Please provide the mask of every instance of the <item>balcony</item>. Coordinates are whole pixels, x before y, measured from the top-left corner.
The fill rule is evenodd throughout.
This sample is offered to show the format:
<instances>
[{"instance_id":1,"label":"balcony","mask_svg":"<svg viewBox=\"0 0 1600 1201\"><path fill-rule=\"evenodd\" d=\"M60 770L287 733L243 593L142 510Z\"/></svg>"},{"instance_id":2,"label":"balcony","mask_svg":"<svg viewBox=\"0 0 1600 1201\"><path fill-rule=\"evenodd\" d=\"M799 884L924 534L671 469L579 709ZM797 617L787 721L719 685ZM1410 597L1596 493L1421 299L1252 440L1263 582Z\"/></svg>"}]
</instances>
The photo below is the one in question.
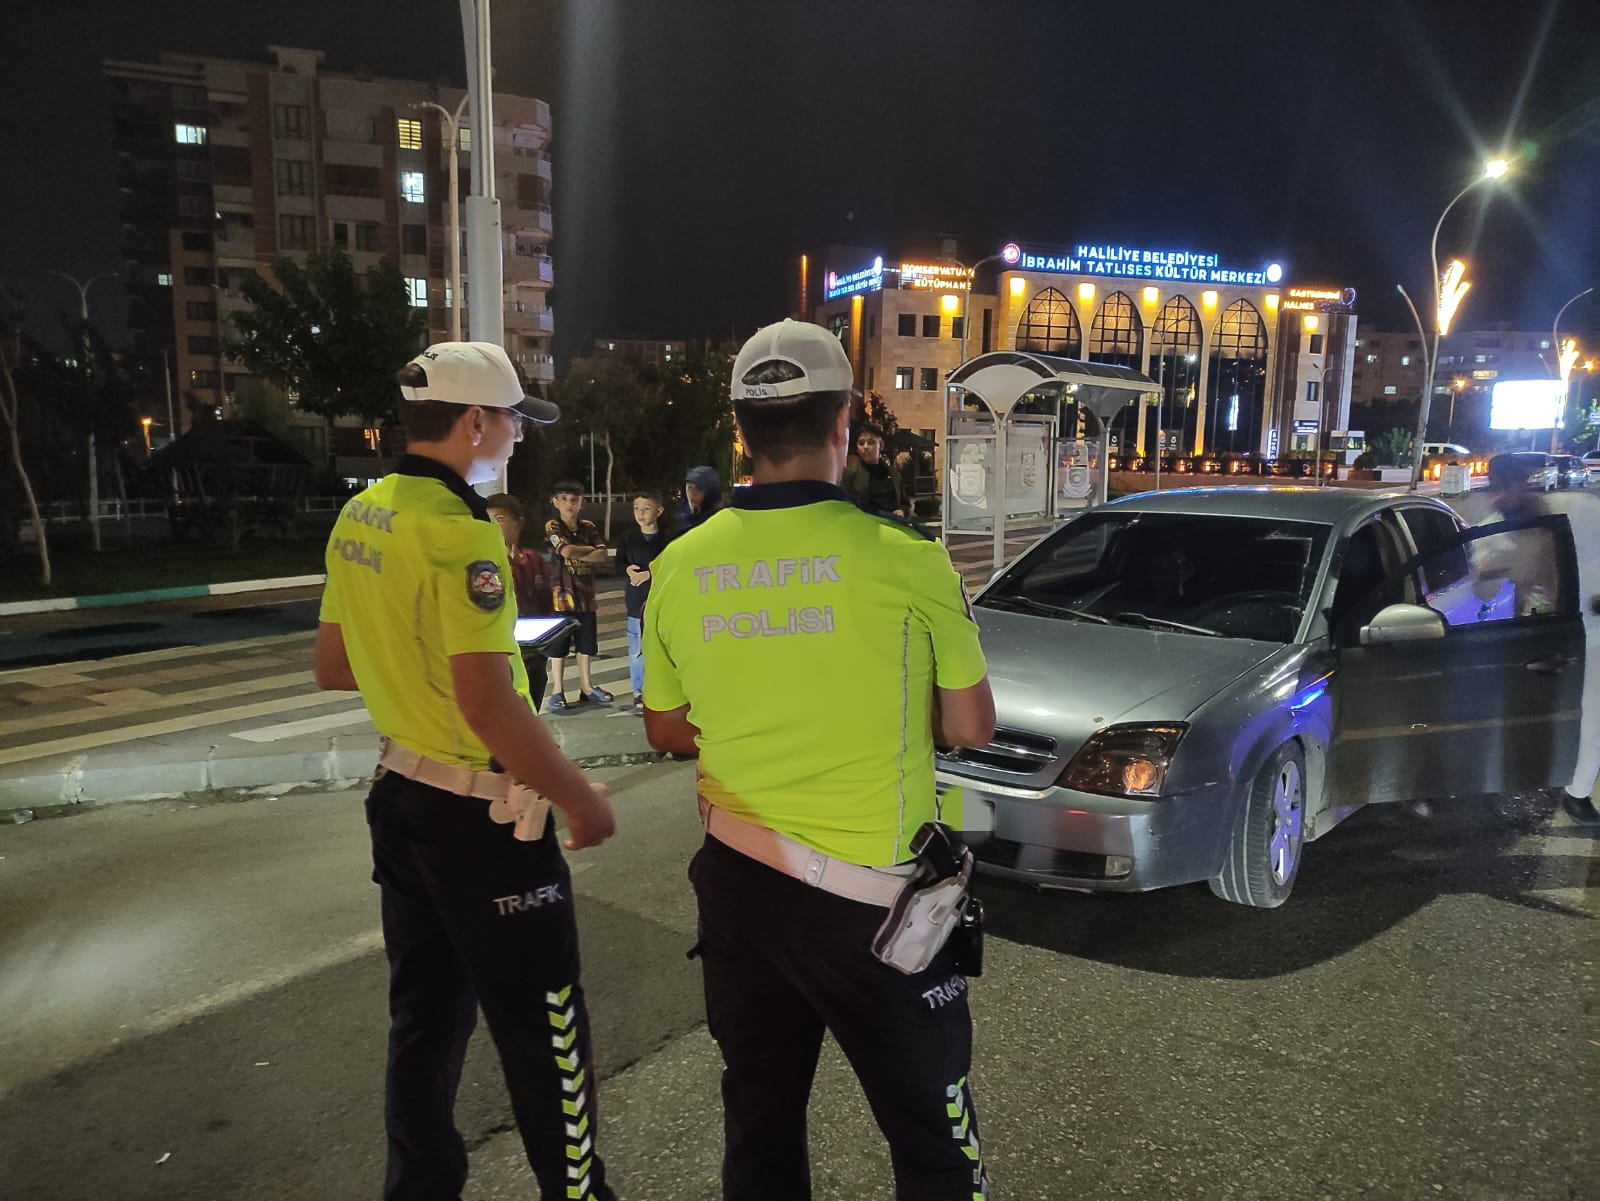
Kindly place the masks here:
<instances>
[{"instance_id":1,"label":"balcony","mask_svg":"<svg viewBox=\"0 0 1600 1201\"><path fill-rule=\"evenodd\" d=\"M553 355L541 352L529 352L525 351L516 353L513 357L530 379L550 382L555 379L554 362Z\"/></svg>"},{"instance_id":2,"label":"balcony","mask_svg":"<svg viewBox=\"0 0 1600 1201\"><path fill-rule=\"evenodd\" d=\"M530 299L521 299L513 288L504 307L504 316L507 326L528 334L539 333L546 334L553 333L554 327L553 309L539 304L539 293L533 293Z\"/></svg>"}]
</instances>

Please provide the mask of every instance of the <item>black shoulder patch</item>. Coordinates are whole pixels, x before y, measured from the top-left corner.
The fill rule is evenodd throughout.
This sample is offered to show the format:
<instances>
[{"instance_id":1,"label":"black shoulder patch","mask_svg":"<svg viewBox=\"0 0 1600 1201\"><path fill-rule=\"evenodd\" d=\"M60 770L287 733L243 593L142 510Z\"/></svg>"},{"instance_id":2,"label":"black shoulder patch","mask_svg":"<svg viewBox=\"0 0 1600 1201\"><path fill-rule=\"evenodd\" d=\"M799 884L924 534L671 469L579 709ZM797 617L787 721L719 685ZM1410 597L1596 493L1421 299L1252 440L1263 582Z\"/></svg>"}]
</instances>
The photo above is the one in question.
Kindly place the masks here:
<instances>
[{"instance_id":1,"label":"black shoulder patch","mask_svg":"<svg viewBox=\"0 0 1600 1201\"><path fill-rule=\"evenodd\" d=\"M466 586L469 599L481 609L492 612L497 610L503 605L505 598L505 585L501 578L499 566L494 560L479 560L468 564L466 568Z\"/></svg>"}]
</instances>

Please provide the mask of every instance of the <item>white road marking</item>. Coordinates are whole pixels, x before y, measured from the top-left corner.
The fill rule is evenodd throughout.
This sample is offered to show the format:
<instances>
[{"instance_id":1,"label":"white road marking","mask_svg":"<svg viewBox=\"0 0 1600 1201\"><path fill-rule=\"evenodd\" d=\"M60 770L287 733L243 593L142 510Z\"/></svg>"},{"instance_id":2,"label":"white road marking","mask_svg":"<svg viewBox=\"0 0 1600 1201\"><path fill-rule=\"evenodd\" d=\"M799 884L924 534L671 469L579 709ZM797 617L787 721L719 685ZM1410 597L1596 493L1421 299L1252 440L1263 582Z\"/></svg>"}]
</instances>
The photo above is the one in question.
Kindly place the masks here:
<instances>
[{"instance_id":1,"label":"white road marking","mask_svg":"<svg viewBox=\"0 0 1600 1201\"><path fill-rule=\"evenodd\" d=\"M231 736L248 742L265 743L317 732L361 723L370 720L366 708L362 706L352 710L332 713L245 731L236 731Z\"/></svg>"}]
</instances>

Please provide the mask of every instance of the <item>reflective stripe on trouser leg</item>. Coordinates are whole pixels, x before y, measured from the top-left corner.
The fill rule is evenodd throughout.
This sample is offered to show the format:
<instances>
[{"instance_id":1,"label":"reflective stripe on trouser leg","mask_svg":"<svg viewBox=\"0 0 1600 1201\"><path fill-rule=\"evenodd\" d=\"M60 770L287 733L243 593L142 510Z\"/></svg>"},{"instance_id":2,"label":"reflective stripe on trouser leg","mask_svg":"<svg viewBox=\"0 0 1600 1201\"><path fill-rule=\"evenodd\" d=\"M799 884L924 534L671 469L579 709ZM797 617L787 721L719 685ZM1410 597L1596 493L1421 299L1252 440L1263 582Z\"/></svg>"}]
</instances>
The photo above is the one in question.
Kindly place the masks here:
<instances>
[{"instance_id":1,"label":"reflective stripe on trouser leg","mask_svg":"<svg viewBox=\"0 0 1600 1201\"><path fill-rule=\"evenodd\" d=\"M593 1159L593 1143L590 1127L586 1087L587 1076L577 1044L579 1035L576 1006L572 1002L572 985L557 992L546 992L547 1016L552 1032L551 1042L561 1082L566 1141L566 1196L573 1201L590 1201L593 1195L590 1189L590 1171Z\"/></svg>"},{"instance_id":2,"label":"reflective stripe on trouser leg","mask_svg":"<svg viewBox=\"0 0 1600 1201\"><path fill-rule=\"evenodd\" d=\"M962 1152L973 1164L973 1201L984 1201L987 1196L987 1182L978 1135L972 1121L967 1081L964 1076L953 1085L947 1087L947 1112L952 1121L951 1136L961 1147Z\"/></svg>"}]
</instances>

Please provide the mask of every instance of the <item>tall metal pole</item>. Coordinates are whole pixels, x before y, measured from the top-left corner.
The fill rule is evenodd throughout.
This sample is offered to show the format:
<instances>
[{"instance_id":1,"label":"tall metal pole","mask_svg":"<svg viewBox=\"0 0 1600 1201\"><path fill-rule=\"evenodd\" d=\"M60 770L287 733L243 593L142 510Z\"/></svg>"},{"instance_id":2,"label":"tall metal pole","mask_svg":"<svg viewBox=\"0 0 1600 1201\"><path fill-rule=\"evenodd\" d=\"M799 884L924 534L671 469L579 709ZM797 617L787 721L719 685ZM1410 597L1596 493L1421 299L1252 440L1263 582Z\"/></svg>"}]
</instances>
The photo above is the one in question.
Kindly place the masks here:
<instances>
[{"instance_id":1,"label":"tall metal pole","mask_svg":"<svg viewBox=\"0 0 1600 1201\"><path fill-rule=\"evenodd\" d=\"M51 273L69 281L77 289L80 300L80 318L83 326L81 336L82 373L85 383L85 398L89 402L87 444L87 462L89 494L88 499L92 551L98 552L102 549L99 525L99 499L96 437L92 397L88 390L89 378L89 353L87 296L90 287L100 280L115 277L115 273L104 273L81 282L67 273L53 270Z\"/></svg>"},{"instance_id":2,"label":"tall metal pole","mask_svg":"<svg viewBox=\"0 0 1600 1201\"><path fill-rule=\"evenodd\" d=\"M415 104L414 108L431 108L441 114L449 132L449 179L451 290L450 317L452 341L462 341L461 311L463 304L461 261L461 215L458 160L460 119L462 111L470 99L470 94L463 96L453 113L436 102L426 101Z\"/></svg>"},{"instance_id":3,"label":"tall metal pole","mask_svg":"<svg viewBox=\"0 0 1600 1201\"><path fill-rule=\"evenodd\" d=\"M495 196L493 93L490 39L490 0L461 0L464 40L467 53L469 115L474 132L471 159L471 193L465 205L467 232L467 259L472 272L469 306L471 339L503 346L503 275L500 204Z\"/></svg>"},{"instance_id":4,"label":"tall metal pole","mask_svg":"<svg viewBox=\"0 0 1600 1201\"><path fill-rule=\"evenodd\" d=\"M1414 491L1418 488L1422 467L1421 447L1425 444L1432 392L1441 335L1439 314L1443 295L1438 264L1437 241L1445 218L1457 203L1474 188L1488 181L1502 177L1508 168L1504 160L1496 160L1485 166L1485 172L1470 182L1456 194L1444 208L1436 222L1430 243L1431 280L1433 309L1432 340L1422 333L1426 361L1426 372L1414 441L1413 462L1409 490Z\"/></svg>"},{"instance_id":5,"label":"tall metal pole","mask_svg":"<svg viewBox=\"0 0 1600 1201\"><path fill-rule=\"evenodd\" d=\"M1163 337L1157 344L1159 385L1156 420L1156 438L1157 444L1155 460L1154 490L1159 494L1161 469L1162 447L1161 427L1165 396L1165 341ZM1154 325L1151 332L1158 332ZM1159 325L1159 312L1156 319Z\"/></svg>"},{"instance_id":6,"label":"tall metal pole","mask_svg":"<svg viewBox=\"0 0 1600 1201\"><path fill-rule=\"evenodd\" d=\"M1561 377L1561 349L1558 329L1560 320L1565 311L1572 303L1595 290L1592 286L1567 300L1557 312L1552 324L1551 352L1555 362L1557 376ZM1557 424L1552 426L1550 453L1555 454L1558 450L1558 434L1560 427L1559 422L1564 419L1566 409L1569 402L1570 378L1565 381L1569 386L1564 388L1562 412L1558 415Z\"/></svg>"},{"instance_id":7,"label":"tall metal pole","mask_svg":"<svg viewBox=\"0 0 1600 1201\"><path fill-rule=\"evenodd\" d=\"M168 438L169 442L176 440L178 436L178 431L175 421L175 413L173 403L171 373L167 348L163 347L162 351L163 363L163 375L169 432Z\"/></svg>"}]
</instances>

